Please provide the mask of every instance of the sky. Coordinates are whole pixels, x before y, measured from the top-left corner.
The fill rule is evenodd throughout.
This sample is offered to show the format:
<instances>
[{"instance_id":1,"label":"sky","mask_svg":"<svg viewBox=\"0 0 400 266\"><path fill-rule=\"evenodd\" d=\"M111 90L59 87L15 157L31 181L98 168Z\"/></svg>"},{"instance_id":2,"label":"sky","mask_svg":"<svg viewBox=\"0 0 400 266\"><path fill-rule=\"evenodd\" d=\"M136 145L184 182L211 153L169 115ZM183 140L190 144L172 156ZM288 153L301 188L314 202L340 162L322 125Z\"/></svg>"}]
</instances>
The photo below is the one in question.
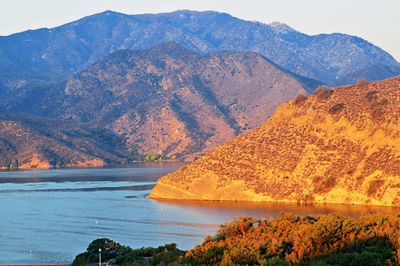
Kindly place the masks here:
<instances>
[{"instance_id":1,"label":"sky","mask_svg":"<svg viewBox=\"0 0 400 266\"><path fill-rule=\"evenodd\" d=\"M313 34L339 32L359 36L377 45L391 54L400 62L400 0L0 0L0 35L7 35L29 29L35 29L43 27L52 27L64 24L92 14L108 10L129 14L156 13L174 11L180 9L199 10L197 11L210 10L225 12L242 19L267 23L278 21L283 22L300 31L309 34Z\"/></svg>"}]
</instances>

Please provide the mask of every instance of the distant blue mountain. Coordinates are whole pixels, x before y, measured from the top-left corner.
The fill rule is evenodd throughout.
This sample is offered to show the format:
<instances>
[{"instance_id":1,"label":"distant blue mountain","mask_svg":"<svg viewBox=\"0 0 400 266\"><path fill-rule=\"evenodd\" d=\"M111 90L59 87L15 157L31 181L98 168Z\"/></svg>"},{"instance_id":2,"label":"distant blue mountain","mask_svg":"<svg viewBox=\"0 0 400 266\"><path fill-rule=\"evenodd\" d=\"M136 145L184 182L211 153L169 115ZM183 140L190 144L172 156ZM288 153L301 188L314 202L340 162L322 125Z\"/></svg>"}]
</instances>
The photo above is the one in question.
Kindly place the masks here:
<instances>
[{"instance_id":1,"label":"distant blue mountain","mask_svg":"<svg viewBox=\"0 0 400 266\"><path fill-rule=\"evenodd\" d=\"M301 33L282 23L266 24L242 20L225 13L211 12L197 12L185 10L162 14L129 15L108 11L80 19L74 22L50 29L31 30L7 36L0 37L0 88L11 90L24 86L29 82L49 82L63 79L83 69L91 63L119 49L146 49L161 43L175 42L196 52L207 53L225 50L248 51L257 52L284 68L296 74L332 85L352 83L361 78L376 80L394 76L400 74L400 64L388 53L376 46L358 37L342 34L321 34L312 36Z\"/></svg>"}]
</instances>

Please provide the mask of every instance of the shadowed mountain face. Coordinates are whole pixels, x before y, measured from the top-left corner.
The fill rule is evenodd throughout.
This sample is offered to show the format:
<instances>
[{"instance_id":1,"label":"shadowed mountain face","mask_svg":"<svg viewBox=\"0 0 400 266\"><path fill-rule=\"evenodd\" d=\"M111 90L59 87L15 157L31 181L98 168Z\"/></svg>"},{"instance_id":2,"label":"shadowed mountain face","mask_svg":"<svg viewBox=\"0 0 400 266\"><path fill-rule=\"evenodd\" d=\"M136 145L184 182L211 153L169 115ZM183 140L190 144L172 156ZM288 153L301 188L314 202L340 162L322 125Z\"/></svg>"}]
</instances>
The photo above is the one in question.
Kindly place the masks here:
<instances>
[{"instance_id":1,"label":"shadowed mountain face","mask_svg":"<svg viewBox=\"0 0 400 266\"><path fill-rule=\"evenodd\" d=\"M172 43L141 51L121 50L95 63L81 73L70 78L65 82L45 89L46 93L25 100L25 104L20 108L23 112L68 123L83 123L88 127L105 129L123 139L127 150L136 154L163 154L168 158L174 159L181 158L192 159L195 155L206 151L242 132L258 126L274 111L275 107L299 94L307 94L306 89L312 89L302 84L312 84L309 80L303 79L285 72L258 54L251 52L226 52L202 56Z\"/></svg>"},{"instance_id":2,"label":"shadowed mountain face","mask_svg":"<svg viewBox=\"0 0 400 266\"><path fill-rule=\"evenodd\" d=\"M308 97L300 96L278 108L272 117L261 127L238 137L227 143L218 147L207 155L175 172L160 179L151 193L151 198L226 200L336 203L345 203L383 205L400 205L400 196L398 191L400 175L400 77L368 84L362 82L357 85L328 90L320 89Z\"/></svg>"},{"instance_id":3,"label":"shadowed mountain face","mask_svg":"<svg viewBox=\"0 0 400 266\"><path fill-rule=\"evenodd\" d=\"M90 64L119 49L146 49L161 43L175 42L194 51L204 53L220 51L253 51L261 54L291 72L329 84L339 84L352 83L361 78L372 80L382 79L400 74L400 64L384 51L368 42L357 37L341 34L323 34L311 36L296 31L285 24L275 23L269 25L241 20L224 13L208 12L177 11L172 13L148 15L128 15L107 11L52 29L32 30L0 38L0 85L3 93L18 93L18 89L37 86L44 82L58 81L82 70Z\"/></svg>"}]
</instances>

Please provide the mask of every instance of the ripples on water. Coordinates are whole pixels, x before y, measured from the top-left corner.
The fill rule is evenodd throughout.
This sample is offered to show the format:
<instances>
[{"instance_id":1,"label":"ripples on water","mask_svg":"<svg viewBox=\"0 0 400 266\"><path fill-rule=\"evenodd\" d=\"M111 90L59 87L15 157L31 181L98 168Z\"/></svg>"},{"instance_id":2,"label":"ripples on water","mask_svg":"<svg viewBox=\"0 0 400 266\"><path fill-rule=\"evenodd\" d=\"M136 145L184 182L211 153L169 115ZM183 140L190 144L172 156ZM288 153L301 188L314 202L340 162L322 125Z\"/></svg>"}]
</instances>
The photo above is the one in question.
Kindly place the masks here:
<instances>
[{"instance_id":1,"label":"ripples on water","mask_svg":"<svg viewBox=\"0 0 400 266\"><path fill-rule=\"evenodd\" d=\"M127 168L92 169L62 169L55 170L0 172L0 263L64 263L71 262L75 255L83 251L92 240L102 237L107 237L135 248L145 246L156 246L173 242L183 249L188 249L201 242L204 236L215 232L217 225L230 220L236 216L247 215L265 218L275 217L281 212L290 212L306 215L339 212L354 216L371 213L393 213L399 210L392 208L347 206L339 205L299 206L292 204L205 202L195 202L153 201L145 198L159 177L177 168L177 164L138 165Z\"/></svg>"}]
</instances>

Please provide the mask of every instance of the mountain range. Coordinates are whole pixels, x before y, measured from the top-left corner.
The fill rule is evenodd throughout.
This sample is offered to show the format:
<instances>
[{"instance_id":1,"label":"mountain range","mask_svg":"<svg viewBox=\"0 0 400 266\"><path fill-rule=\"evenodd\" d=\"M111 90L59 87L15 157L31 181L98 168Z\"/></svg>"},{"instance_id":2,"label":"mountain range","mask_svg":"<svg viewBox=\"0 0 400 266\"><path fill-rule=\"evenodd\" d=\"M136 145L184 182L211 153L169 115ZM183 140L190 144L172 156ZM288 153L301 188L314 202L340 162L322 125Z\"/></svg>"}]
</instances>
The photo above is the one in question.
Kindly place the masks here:
<instances>
[{"instance_id":1,"label":"mountain range","mask_svg":"<svg viewBox=\"0 0 400 266\"><path fill-rule=\"evenodd\" d=\"M37 132L45 132L53 141L45 145L54 148L44 148L40 140L30 141L32 147L40 145L41 149L19 149L18 142L27 143L27 139L14 138L12 134L2 135L0 139L14 147L15 152L5 156L3 166L12 165L17 159L29 165L28 158L39 158L48 165L75 166L79 160L72 160L71 152L80 153L84 152L88 157L85 161L95 159L104 163L120 163L127 160L141 160L145 155L154 154L162 155L164 159L185 159L190 160L241 133L256 127L272 114L276 106L300 94L306 94L320 83L297 76L285 71L255 52L224 52L207 55L200 55L171 42L145 50L120 50L92 64L85 70L69 78L65 81L46 87L20 91L17 100L10 97L2 104L7 106L7 110L19 110L19 114L12 118L16 121L23 121ZM91 148L79 149L83 142L76 142L77 138L91 142ZM35 122L26 123L25 114L35 117Z\"/></svg>"},{"instance_id":2,"label":"mountain range","mask_svg":"<svg viewBox=\"0 0 400 266\"><path fill-rule=\"evenodd\" d=\"M393 76L400 73L400 64L383 50L360 38L342 34L323 34L312 36L301 33L282 23L266 24L242 20L224 13L214 12L198 12L184 10L162 14L127 15L110 11L97 14L51 29L32 30L0 37L0 116L2 123L0 167L91 166L140 160L149 155L161 156L165 159L180 159L191 160L211 150L218 145L240 134L256 128L272 115L276 107L296 96L310 94L317 86L348 83L363 78L374 80Z\"/></svg>"},{"instance_id":3,"label":"mountain range","mask_svg":"<svg viewBox=\"0 0 400 266\"><path fill-rule=\"evenodd\" d=\"M400 77L372 83L360 82L356 85L338 88L334 90L326 89L319 89L309 96L299 96L278 108L274 114L265 124L222 145L196 161L158 180L157 184L150 194L151 198L198 200L226 200L271 201L311 203L336 203L398 206L400 202L399 183L400 168Z\"/></svg>"},{"instance_id":4,"label":"mountain range","mask_svg":"<svg viewBox=\"0 0 400 266\"><path fill-rule=\"evenodd\" d=\"M370 80L383 79L400 74L400 64L390 55L378 47L358 37L338 33L328 34L308 35L297 31L282 23L265 24L238 19L228 14L210 11L200 12L182 10L176 12L160 14L129 15L108 11L90 16L55 28L31 30L7 36L0 37L0 80L4 90L23 87L30 83L46 82L63 79L82 70L94 62L120 49L147 49L162 43L175 42L182 46L199 53L207 53L221 51L254 51L291 72L309 78L317 80L329 85L352 83L362 78Z\"/></svg>"}]
</instances>

